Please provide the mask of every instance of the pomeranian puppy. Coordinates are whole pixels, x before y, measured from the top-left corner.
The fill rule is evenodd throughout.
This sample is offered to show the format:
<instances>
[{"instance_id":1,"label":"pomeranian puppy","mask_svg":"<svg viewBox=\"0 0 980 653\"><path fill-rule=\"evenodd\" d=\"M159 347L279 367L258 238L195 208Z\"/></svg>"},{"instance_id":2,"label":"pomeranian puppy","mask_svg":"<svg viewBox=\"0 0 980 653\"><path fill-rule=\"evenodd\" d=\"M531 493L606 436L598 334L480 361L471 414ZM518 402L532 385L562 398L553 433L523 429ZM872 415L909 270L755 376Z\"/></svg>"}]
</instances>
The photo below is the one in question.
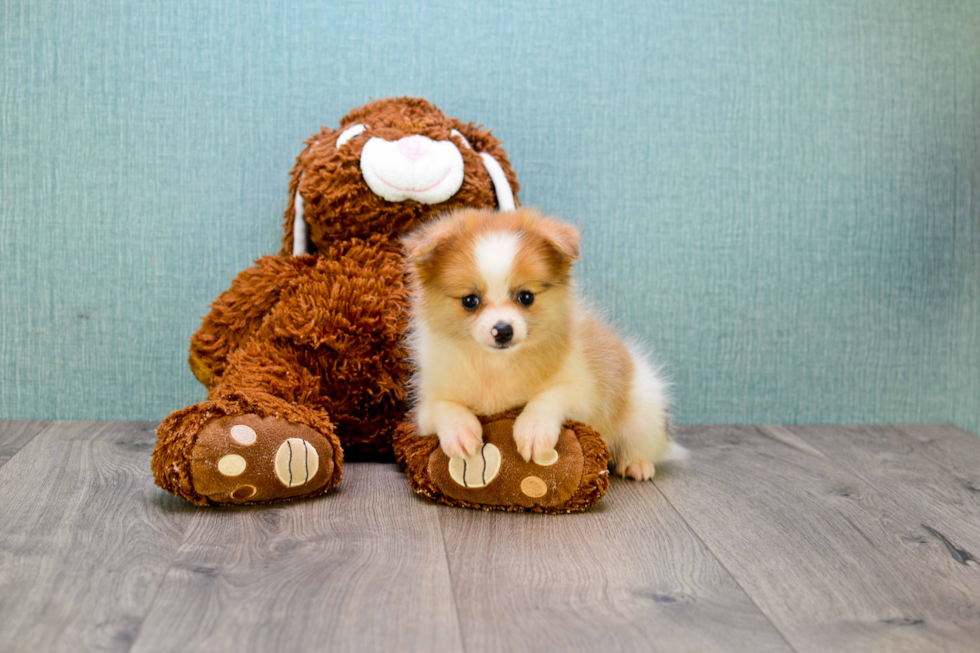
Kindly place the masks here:
<instances>
[{"instance_id":1,"label":"pomeranian puppy","mask_svg":"<svg viewBox=\"0 0 980 653\"><path fill-rule=\"evenodd\" d=\"M416 369L413 386L418 434L437 434L443 451L452 459L472 456L482 444L482 427L475 414L489 415L525 405L512 428L517 448L525 461L542 459L553 451L566 419L590 424L608 443L618 475L638 480L652 479L657 462L684 457L685 450L669 439L666 385L639 347L619 341L578 298L571 271L579 253L580 232L576 228L525 209L503 213L481 210L459 210L427 224L402 239L409 257L413 283L413 307L409 346Z\"/></svg>"}]
</instances>

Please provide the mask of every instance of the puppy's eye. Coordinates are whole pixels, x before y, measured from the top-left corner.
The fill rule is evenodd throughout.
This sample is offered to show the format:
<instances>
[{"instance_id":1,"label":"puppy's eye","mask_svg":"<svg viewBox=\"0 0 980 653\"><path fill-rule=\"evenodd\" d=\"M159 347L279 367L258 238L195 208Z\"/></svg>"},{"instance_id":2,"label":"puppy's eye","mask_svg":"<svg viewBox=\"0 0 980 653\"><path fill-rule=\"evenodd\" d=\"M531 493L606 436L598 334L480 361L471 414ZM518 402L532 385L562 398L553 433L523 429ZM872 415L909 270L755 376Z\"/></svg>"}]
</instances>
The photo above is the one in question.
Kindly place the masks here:
<instances>
[{"instance_id":1,"label":"puppy's eye","mask_svg":"<svg viewBox=\"0 0 980 653\"><path fill-rule=\"evenodd\" d=\"M530 306L534 301L535 297L533 293L529 291L525 290L519 293L517 299L519 303L526 307Z\"/></svg>"},{"instance_id":2,"label":"puppy's eye","mask_svg":"<svg viewBox=\"0 0 980 653\"><path fill-rule=\"evenodd\" d=\"M461 301L462 305L466 310L471 311L476 310L480 305L481 301L479 297L473 293L462 298Z\"/></svg>"}]
</instances>

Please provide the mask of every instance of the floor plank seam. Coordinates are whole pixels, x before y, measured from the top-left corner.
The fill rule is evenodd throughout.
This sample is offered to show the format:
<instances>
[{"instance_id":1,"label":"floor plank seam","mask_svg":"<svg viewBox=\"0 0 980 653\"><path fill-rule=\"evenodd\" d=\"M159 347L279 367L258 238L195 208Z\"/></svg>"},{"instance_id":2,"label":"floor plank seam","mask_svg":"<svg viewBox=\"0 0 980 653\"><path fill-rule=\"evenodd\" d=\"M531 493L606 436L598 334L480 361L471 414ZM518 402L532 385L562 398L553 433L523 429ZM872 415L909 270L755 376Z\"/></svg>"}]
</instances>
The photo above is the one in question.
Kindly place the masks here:
<instances>
[{"instance_id":1,"label":"floor plank seam","mask_svg":"<svg viewBox=\"0 0 980 653\"><path fill-rule=\"evenodd\" d=\"M457 587L453 574L448 552L448 546L446 540L446 534L443 522L442 508L435 508L440 511L438 518L441 539L443 544L444 557L449 578L453 602L453 606L457 619L457 628L463 653L466 653L467 647L462 627L462 620L460 615L456 593ZM452 510L457 508L448 508Z\"/></svg>"},{"instance_id":2,"label":"floor plank seam","mask_svg":"<svg viewBox=\"0 0 980 653\"><path fill-rule=\"evenodd\" d=\"M188 540L189 534L193 525L195 516L201 514L202 509L199 506L189 520L181 539L172 556L160 580L152 598L136 631L127 649L127 653L132 650L141 635L144 626L153 608L161 590L177 557Z\"/></svg>"},{"instance_id":3,"label":"floor plank seam","mask_svg":"<svg viewBox=\"0 0 980 653\"><path fill-rule=\"evenodd\" d=\"M0 462L0 470L8 463L13 460L30 444L35 441L38 437L46 432L56 424L57 422L53 420L45 420L44 426L42 427L17 449L17 451L8 459L6 461Z\"/></svg>"},{"instance_id":4,"label":"floor plank seam","mask_svg":"<svg viewBox=\"0 0 980 653\"><path fill-rule=\"evenodd\" d=\"M791 650L801 653L789 640L785 634L765 611L761 607L733 573L714 552L681 512L670 500L655 481L653 483L657 490L684 523L691 532L701 543L707 551L728 575L736 585L745 595L751 603L768 622L779 635Z\"/></svg>"}]
</instances>

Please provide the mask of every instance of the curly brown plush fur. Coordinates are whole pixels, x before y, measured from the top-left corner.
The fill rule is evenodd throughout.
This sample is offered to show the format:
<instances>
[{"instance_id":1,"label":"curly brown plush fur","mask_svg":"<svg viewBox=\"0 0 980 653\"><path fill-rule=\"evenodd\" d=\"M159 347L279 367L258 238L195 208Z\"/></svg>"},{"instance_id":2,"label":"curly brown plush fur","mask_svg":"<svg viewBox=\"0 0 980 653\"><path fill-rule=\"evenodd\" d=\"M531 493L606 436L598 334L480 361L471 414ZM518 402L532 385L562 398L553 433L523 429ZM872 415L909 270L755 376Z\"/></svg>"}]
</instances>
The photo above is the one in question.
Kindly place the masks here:
<instances>
[{"instance_id":1,"label":"curly brown plush fur","mask_svg":"<svg viewBox=\"0 0 980 653\"><path fill-rule=\"evenodd\" d=\"M340 479L342 459L392 459L392 432L405 416L408 367L402 339L407 324L408 284L399 237L443 211L466 206L493 208L496 204L494 186L478 152L491 153L501 166L515 193L519 184L503 149L490 132L447 116L423 99L402 98L374 101L344 116L338 129L325 128L308 140L292 171L282 250L242 272L216 301L191 341L190 365L197 378L209 388L208 400L178 411L162 422L152 463L155 479L162 488L198 503L224 502L197 493L191 473L191 458L200 432L217 415L271 415L310 427L329 440L336 439L336 472L328 484L313 493L327 492ZM386 201L368 189L360 170L360 153L370 136L393 141L415 134L455 143L465 164L462 186L446 201L436 204ZM293 199L298 190L303 200L310 241L307 255L292 256L295 212ZM368 124L367 132L338 149L335 142L347 125ZM254 496L248 502L273 501L281 498ZM467 147L452 131L460 132L472 147ZM251 465L248 450L236 451Z\"/></svg>"}]
</instances>

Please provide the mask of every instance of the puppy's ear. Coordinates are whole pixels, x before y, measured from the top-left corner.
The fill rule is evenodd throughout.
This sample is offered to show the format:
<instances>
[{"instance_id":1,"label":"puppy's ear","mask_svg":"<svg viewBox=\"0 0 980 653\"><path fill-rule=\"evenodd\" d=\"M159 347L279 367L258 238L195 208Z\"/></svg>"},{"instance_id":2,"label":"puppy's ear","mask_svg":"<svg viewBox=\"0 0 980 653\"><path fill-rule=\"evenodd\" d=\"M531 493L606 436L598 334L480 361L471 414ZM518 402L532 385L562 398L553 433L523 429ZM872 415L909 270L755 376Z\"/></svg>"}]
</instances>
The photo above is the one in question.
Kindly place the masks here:
<instances>
[{"instance_id":1,"label":"puppy's ear","mask_svg":"<svg viewBox=\"0 0 980 653\"><path fill-rule=\"evenodd\" d=\"M433 222L426 224L405 236L401 238L401 242L405 249L411 263L418 268L425 268L430 263L437 248L443 243L448 241L458 230L459 221L454 214L448 214Z\"/></svg>"},{"instance_id":2,"label":"puppy's ear","mask_svg":"<svg viewBox=\"0 0 980 653\"><path fill-rule=\"evenodd\" d=\"M554 249L565 261L570 262L579 259L579 246L581 238L581 231L575 226L549 218L543 217L536 222L536 230Z\"/></svg>"}]
</instances>

